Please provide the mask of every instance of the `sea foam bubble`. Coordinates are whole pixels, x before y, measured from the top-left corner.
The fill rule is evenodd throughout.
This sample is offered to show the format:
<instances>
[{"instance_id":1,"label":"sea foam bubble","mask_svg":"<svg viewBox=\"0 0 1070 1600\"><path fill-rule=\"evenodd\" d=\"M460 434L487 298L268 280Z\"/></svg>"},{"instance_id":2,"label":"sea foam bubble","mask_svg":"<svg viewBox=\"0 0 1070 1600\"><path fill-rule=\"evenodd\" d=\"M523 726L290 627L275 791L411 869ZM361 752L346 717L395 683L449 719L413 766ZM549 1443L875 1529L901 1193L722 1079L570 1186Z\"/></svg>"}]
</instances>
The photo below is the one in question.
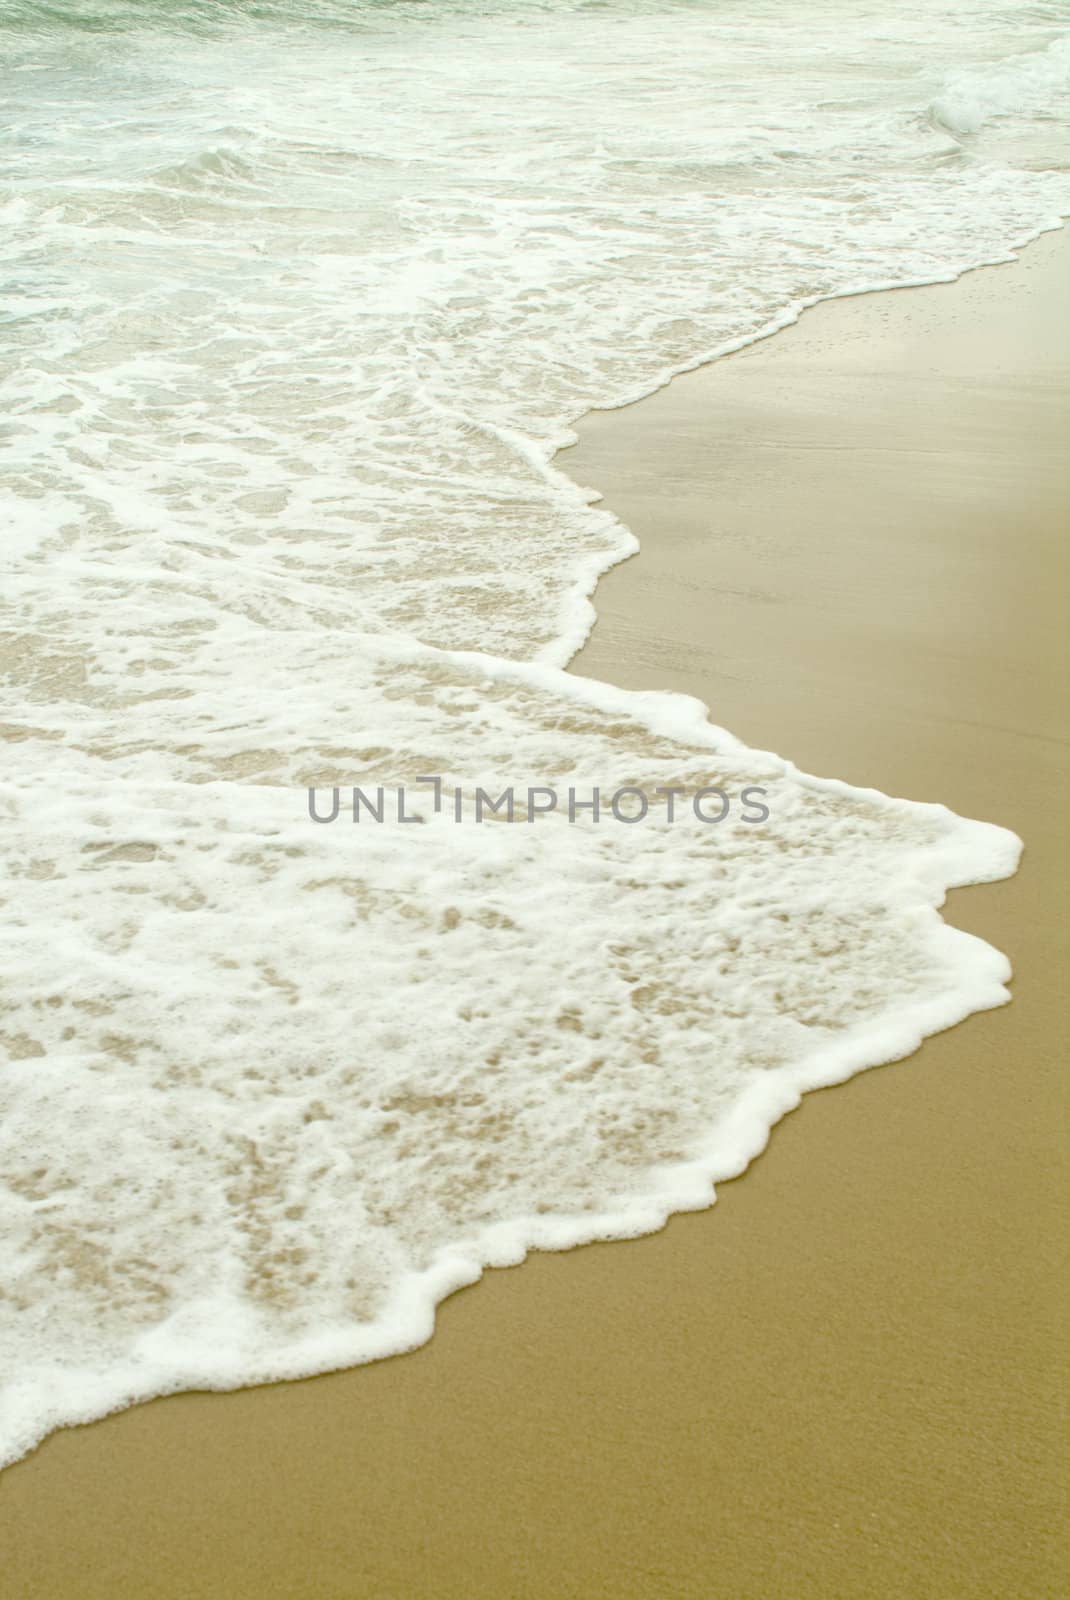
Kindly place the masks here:
<instances>
[{"instance_id":1,"label":"sea foam bubble","mask_svg":"<svg viewBox=\"0 0 1070 1600\"><path fill-rule=\"evenodd\" d=\"M326 1369L407 1348L426 1337L437 1297L528 1251L651 1231L672 1211L711 1203L714 1182L741 1170L803 1091L913 1050L924 1035L1007 998L1005 958L937 916L945 887L1013 871L1020 845L1006 830L804 775L711 727L699 702L613 690L545 668L388 642L363 651L343 684L332 671L341 641L302 640L303 683L257 629L233 627L194 651L187 668L206 684L223 671L234 684L223 717L212 696L154 700L152 675L119 716L90 708L73 735L68 705L53 697L26 734L21 779L0 785L11 855L4 959L10 984L0 1026L8 1051L0 1206L7 1254L4 1341L12 1375L0 1404L5 1450L18 1455L48 1427L177 1386L227 1386ZM586 815L475 823L410 799L417 823L312 823L301 785L415 781L426 772L475 777L495 793L510 780L604 786L761 788L770 817L759 825L666 818L663 803L635 826Z\"/></svg>"}]
</instances>

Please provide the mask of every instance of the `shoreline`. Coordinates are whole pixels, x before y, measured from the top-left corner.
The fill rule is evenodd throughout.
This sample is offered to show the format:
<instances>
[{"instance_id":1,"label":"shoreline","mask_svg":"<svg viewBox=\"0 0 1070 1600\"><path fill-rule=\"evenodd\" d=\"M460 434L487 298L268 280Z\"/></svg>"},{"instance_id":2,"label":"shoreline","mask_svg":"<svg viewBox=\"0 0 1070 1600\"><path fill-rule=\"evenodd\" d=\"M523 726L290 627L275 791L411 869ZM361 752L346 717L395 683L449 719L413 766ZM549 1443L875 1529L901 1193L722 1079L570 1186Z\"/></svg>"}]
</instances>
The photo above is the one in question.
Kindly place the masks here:
<instances>
[{"instance_id":1,"label":"shoreline","mask_svg":"<svg viewBox=\"0 0 1070 1600\"><path fill-rule=\"evenodd\" d=\"M1059 1509L1029 1463L1052 1433L1039 1406L1058 1318L1034 1305L970 1341L953 1313L964 1298L978 1312L978 1229L996 1228L986 1190L950 1179L931 1200L942 1229L874 1135L896 1127L911 1177L940 1170L975 1087L974 1058L1022 1048L1015 1003L929 1040L908 1062L811 1096L778 1129L768 1157L722 1188L714 1211L677 1215L659 1235L532 1259L442 1303L435 1339L412 1354L324 1378L221 1396L177 1395L56 1436L0 1479L0 1525L17 1594L704 1595L826 1595L1056 1593L1058 1552L1045 1544ZM640 538L641 552L599 580L597 626L570 669L629 688L677 688L708 701L711 718L750 744L859 785L936 801L1023 832L1028 850L1018 880L950 897L946 916L1012 954L1024 994L1048 961L1035 859L1050 873L1061 767L1027 758L1057 740L1060 712L1035 652L1057 597L1054 541L1032 534L1034 612L1009 616L1006 528L987 525L993 486L962 474L1012 434L1001 468L1015 506L1037 453L1038 417L1014 431L1012 399L1053 395L1066 362L1034 322L1068 256L1066 232L1044 236L1011 266L980 268L945 286L861 294L821 301L794 323L621 409L592 413L558 464L598 487ZM891 451L935 458L928 496L959 497L955 539L930 530L888 566L875 609L871 570L850 565L850 526L824 507L838 601L808 583L813 545L782 546L767 531L786 495L773 468L811 471L807 506L824 481L812 463L837 449L838 494L852 485L865 512L887 436L916 424L918 365L937 337L944 367L965 366L954 419L933 408L952 440ZM1040 1161L1035 1135L994 1177L1019 1224L1059 1198ZM1052 1239L1032 1243L1002 1217L996 1258L1029 1287L1022 1263L1052 1267ZM987 1167L959 1149L965 1169L988 1179L1008 1109L986 1077ZM998 784L1010 760L1042 791L1041 818ZM920 714L899 667L907 649L923 651L927 709ZM996 613L995 664L967 651L969 623ZM142 1528L129 1553L105 1544L127 1505ZM840 1330L830 1349L802 1313L815 1297ZM995 770L982 782L981 737L962 712L980 703ZM972 1266L961 1282L945 1236L948 1207ZM947 604L979 563L987 583L953 616ZM1058 1104L1056 1058L1029 1088ZM995 1392L1005 1383L1021 1402L1009 1432ZM501 1527L470 1567L489 1505ZM1051 1016L1029 1022L1025 1049L1040 1052ZM921 1397L935 1406L952 1445L918 1411ZM934 1329L952 1346L948 1371L935 1358ZM910 1244L935 1288L911 1276ZM981 1383L988 1408L967 1405L972 1381ZM787 511L804 521L793 481ZM983 528L981 552L962 535ZM1020 1469L1005 1486L1006 1456Z\"/></svg>"},{"instance_id":2,"label":"shoreline","mask_svg":"<svg viewBox=\"0 0 1070 1600\"><path fill-rule=\"evenodd\" d=\"M1070 212L1061 218L1048 220L1041 229L1015 239L1003 254L938 277L885 283L831 292L795 302L791 311L749 334L729 342L679 366L668 369L653 388L643 388L624 399L590 407L570 422L564 442L556 446L546 459L572 482L576 481L559 459L574 450L589 422L643 405L682 379L688 379L721 362L777 337L795 326L815 308L909 291L953 286L975 273L1015 264L1039 242L1070 231ZM598 598L604 577L639 554L639 543L612 559L609 565L599 568L592 587L578 594L579 604L588 606L591 614L577 644L568 644L562 670L573 672L577 658L583 652L598 621ZM564 626L561 638L567 641L575 636L575 630ZM605 497L598 490L592 504L603 506ZM621 531L630 538L633 531L620 521ZM550 652L546 659L552 662L556 652Z\"/></svg>"}]
</instances>

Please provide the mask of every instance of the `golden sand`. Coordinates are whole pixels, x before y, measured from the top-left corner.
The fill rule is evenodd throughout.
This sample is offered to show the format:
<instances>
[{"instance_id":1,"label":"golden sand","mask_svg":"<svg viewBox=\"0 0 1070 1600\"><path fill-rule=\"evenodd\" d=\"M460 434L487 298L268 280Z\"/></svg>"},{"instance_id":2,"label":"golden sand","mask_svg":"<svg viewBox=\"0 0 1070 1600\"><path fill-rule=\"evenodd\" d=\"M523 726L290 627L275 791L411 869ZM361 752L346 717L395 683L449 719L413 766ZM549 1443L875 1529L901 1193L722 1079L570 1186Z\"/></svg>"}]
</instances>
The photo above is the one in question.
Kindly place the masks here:
<instances>
[{"instance_id":1,"label":"golden sand","mask_svg":"<svg viewBox=\"0 0 1070 1600\"><path fill-rule=\"evenodd\" d=\"M564 464L637 531L644 549L599 586L599 624L573 670L632 686L684 689L707 700L714 720L809 769L952 807L1017 829L1028 849L1017 879L953 896L949 917L1008 951L1016 967L1014 1003L931 1040L911 1059L809 1097L743 1179L723 1186L715 1210L676 1218L652 1238L533 1259L451 1299L423 1351L346 1374L226 1396L180 1395L56 1437L0 1478L0 1591L6 1599L423 1597L507 1600L884 1600L1030 1600L1067 1594L1066 1267L1065 927L1070 488L1070 235L1044 238L1012 266L975 272L957 284L822 304L777 337L679 381L636 408L591 416Z\"/></svg>"}]
</instances>

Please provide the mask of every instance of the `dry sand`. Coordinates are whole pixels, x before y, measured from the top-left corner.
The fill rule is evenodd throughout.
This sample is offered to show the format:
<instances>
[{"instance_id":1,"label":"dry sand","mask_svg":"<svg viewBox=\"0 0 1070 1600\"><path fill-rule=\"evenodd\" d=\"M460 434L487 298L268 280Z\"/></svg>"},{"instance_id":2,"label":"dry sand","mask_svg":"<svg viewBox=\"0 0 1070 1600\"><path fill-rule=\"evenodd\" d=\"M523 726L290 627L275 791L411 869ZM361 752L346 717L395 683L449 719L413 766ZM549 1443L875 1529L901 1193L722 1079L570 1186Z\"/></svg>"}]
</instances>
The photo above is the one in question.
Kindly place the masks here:
<instances>
[{"instance_id":1,"label":"dry sand","mask_svg":"<svg viewBox=\"0 0 1070 1600\"><path fill-rule=\"evenodd\" d=\"M954 895L950 917L1009 951L1017 971L1014 1003L930 1041L913 1058L808 1098L745 1177L722 1188L715 1211L677 1218L653 1238L536 1258L448 1301L431 1344L415 1354L350 1373L228 1396L180 1396L56 1437L0 1478L0 1589L6 1598L349 1597L766 1600L1065 1596L1067 1589L1067 1456L1059 1414L1066 1391L1065 1078L1061 1003L1068 963L1059 905L1065 881L1070 390L1070 235L1032 245L1019 264L972 274L956 285L825 303L778 337L680 381L637 408L590 417L565 464L637 530L644 550L600 585L598 627L574 669L634 686L683 688L708 700L715 721L808 767L1013 826L1029 846L1016 880Z\"/></svg>"}]
</instances>

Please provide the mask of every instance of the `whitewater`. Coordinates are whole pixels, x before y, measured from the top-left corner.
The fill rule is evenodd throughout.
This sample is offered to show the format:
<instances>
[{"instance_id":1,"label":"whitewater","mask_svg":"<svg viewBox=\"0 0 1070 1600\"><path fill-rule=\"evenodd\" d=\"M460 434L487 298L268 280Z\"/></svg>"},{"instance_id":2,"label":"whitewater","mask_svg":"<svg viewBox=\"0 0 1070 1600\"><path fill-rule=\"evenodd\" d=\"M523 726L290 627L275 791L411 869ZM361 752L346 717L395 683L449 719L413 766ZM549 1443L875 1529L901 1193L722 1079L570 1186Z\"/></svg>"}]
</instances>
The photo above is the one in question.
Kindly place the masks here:
<instances>
[{"instance_id":1,"label":"whitewater","mask_svg":"<svg viewBox=\"0 0 1070 1600\"><path fill-rule=\"evenodd\" d=\"M953 277L1011 254L1070 213L1070 38L1064 5L943 0L922 5L623 0L297 0L287 3L0 2L0 388L4 445L0 953L0 1465L18 1459L53 1429L179 1388L226 1388L358 1364L423 1342L442 1296L529 1251L650 1232L743 1169L804 1091L911 1052L924 1036L1008 999L1006 958L938 916L947 888L1012 873L1022 844L998 825L801 773L786 758L746 748L694 699L618 690L564 672L593 623L597 577L637 548L633 535L553 464L584 411L631 402L685 370L783 327L819 298ZM660 800L636 823L590 813L459 819L416 788L430 774L457 788L761 790L767 818L671 816ZM409 786L418 821L313 821L307 791Z\"/></svg>"}]
</instances>

